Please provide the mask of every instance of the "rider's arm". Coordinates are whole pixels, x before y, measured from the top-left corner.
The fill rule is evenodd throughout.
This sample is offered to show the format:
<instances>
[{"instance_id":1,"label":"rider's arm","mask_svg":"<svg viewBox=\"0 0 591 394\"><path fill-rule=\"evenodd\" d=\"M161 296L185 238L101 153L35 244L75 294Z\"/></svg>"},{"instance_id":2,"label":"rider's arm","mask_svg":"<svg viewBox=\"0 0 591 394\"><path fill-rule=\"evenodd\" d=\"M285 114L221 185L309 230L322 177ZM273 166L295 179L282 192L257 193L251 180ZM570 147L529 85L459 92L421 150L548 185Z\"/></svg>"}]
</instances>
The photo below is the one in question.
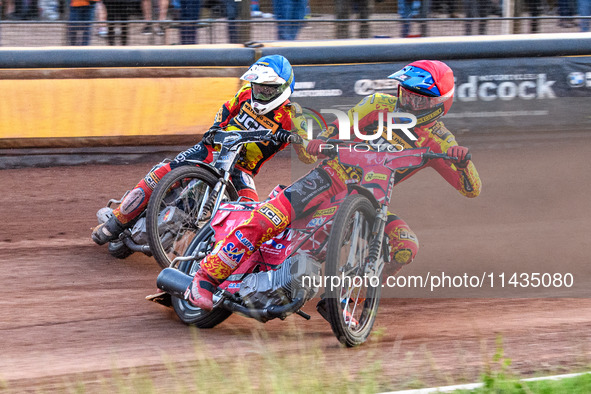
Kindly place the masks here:
<instances>
[{"instance_id":1,"label":"rider's arm","mask_svg":"<svg viewBox=\"0 0 591 394\"><path fill-rule=\"evenodd\" d=\"M356 123L359 130L364 130L367 126L371 129L374 124L378 124L382 112L390 112L394 110L396 102L396 98L390 95L381 93L377 93L365 97L357 104L349 110L347 114L349 122L350 132L351 139L356 139L353 128ZM323 141L330 145L330 139L334 138L339 139L341 138L339 131L340 125L337 117L323 132L316 137L316 149L311 149L318 151L319 141ZM304 130L308 130L304 122L299 129ZM316 156L305 153L310 156L316 160ZM300 133L304 139L308 137ZM296 128L298 128L297 120L296 123Z\"/></svg>"},{"instance_id":2,"label":"rider's arm","mask_svg":"<svg viewBox=\"0 0 591 394\"><path fill-rule=\"evenodd\" d=\"M388 94L380 93L376 93L365 97L358 103L354 107L350 108L347 114L349 121L350 135L353 140L357 137L354 131L355 124L361 133L365 133L365 129L368 128L368 132L374 133L378 126L381 116L383 121L382 126L386 128L386 120L383 114L394 111L396 104L396 97ZM318 138L326 140L332 138L340 138L339 133L339 123L337 119L331 124L330 124L325 132L321 133Z\"/></svg>"},{"instance_id":3,"label":"rider's arm","mask_svg":"<svg viewBox=\"0 0 591 394\"><path fill-rule=\"evenodd\" d=\"M301 144L296 143L292 144L297 154L300 161L306 164L314 164L317 160L317 156L307 153L306 149L308 142L308 133L307 118L303 114L302 108L299 104L292 102L290 106L290 112L289 125L285 128L293 133L297 133L305 141Z\"/></svg>"},{"instance_id":4,"label":"rider's arm","mask_svg":"<svg viewBox=\"0 0 591 394\"><path fill-rule=\"evenodd\" d=\"M480 193L482 185L479 175L472 161L468 161L467 165L463 168L449 161L441 159L431 160L430 165L451 185L463 195L470 198L477 197ZM430 131L427 144L435 153L446 153L450 147L458 145L453 134L446 129L440 121L439 124L435 127L436 131Z\"/></svg>"},{"instance_id":5,"label":"rider's arm","mask_svg":"<svg viewBox=\"0 0 591 394\"><path fill-rule=\"evenodd\" d=\"M348 116L351 128L351 136L355 139L354 127L357 126L358 130L363 134L370 133L372 134L376 132L380 123L382 124L383 130L386 130L387 122L387 113L394 112L396 107L396 97L385 93L375 93L365 97L357 104L348 111Z\"/></svg>"},{"instance_id":6,"label":"rider's arm","mask_svg":"<svg viewBox=\"0 0 591 394\"><path fill-rule=\"evenodd\" d=\"M309 154L306 150L307 142L306 137L307 139L307 133L303 130L296 127L292 132L295 132L303 138L304 142L303 144L293 144L295 150L297 154L300 161L306 164L314 164L317 160L317 156Z\"/></svg>"},{"instance_id":7,"label":"rider's arm","mask_svg":"<svg viewBox=\"0 0 591 394\"><path fill-rule=\"evenodd\" d=\"M317 138L326 141L331 138L338 138L338 122L336 121L329 125L328 125L327 129L320 133Z\"/></svg>"},{"instance_id":8,"label":"rider's arm","mask_svg":"<svg viewBox=\"0 0 591 394\"><path fill-rule=\"evenodd\" d=\"M238 115L240 108L241 102L250 98L249 92L250 90L250 84L245 84L236 94L233 98L224 103L217 113L215 117L213 127L225 127L230 119Z\"/></svg>"},{"instance_id":9,"label":"rider's arm","mask_svg":"<svg viewBox=\"0 0 591 394\"><path fill-rule=\"evenodd\" d=\"M316 156L311 154L306 151L308 144L308 118L303 113L302 107L297 103L291 102L289 108L289 125L281 126L302 137L303 143L299 144L292 144L301 162L305 164L314 164L318 159Z\"/></svg>"}]
</instances>

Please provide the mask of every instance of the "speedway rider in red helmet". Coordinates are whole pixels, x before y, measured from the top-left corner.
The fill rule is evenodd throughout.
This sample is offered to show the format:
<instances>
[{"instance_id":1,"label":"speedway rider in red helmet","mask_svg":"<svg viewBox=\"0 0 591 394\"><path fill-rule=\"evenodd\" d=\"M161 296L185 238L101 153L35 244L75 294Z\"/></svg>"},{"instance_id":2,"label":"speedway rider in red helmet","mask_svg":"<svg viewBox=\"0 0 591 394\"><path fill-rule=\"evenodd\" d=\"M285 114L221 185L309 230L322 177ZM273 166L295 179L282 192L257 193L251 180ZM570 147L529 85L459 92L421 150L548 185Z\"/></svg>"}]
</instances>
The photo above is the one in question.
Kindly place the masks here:
<instances>
[{"instance_id":1,"label":"speedway rider in red helmet","mask_svg":"<svg viewBox=\"0 0 591 394\"><path fill-rule=\"evenodd\" d=\"M395 178L396 184L408 178L424 167L433 167L446 181L466 197L477 197L481 189L480 179L473 163L467 159L468 148L457 145L455 138L439 119L448 112L453 102L454 86L453 72L445 63L438 61L422 60L411 63L389 77L400 82L397 96L379 93L366 97L348 112L350 125L357 114L359 131L363 134L375 135L383 112L402 112L414 114L418 123L410 130L418 138L414 140L400 130L396 130L388 141L386 132L376 142L380 144L389 143L406 148L428 147L435 153L445 153L457 159L450 161L439 159L431 160L423 167L399 171ZM216 245L212 253L203 260L190 288L189 301L196 306L209 311L212 307L212 294L219 283L224 281L242 261L246 261L258 248L261 244L283 231L294 218L319 206L321 202L347 189L347 185L358 181L362 174L354 167L344 166L335 159L324 159L321 164L270 200L252 212L250 219L238 226ZM394 214L389 214L385 230L390 242L390 260L384 269L385 273L391 275L413 260L418 250L418 238L403 220ZM306 149L309 154L317 156L322 154L321 147L326 144L328 139L337 136L338 128L333 124L316 139L309 142ZM245 238L254 248L241 247ZM317 307L322 315L322 300Z\"/></svg>"},{"instance_id":2,"label":"speedway rider in red helmet","mask_svg":"<svg viewBox=\"0 0 591 394\"><path fill-rule=\"evenodd\" d=\"M253 178L259 171L262 165L287 145L292 123L291 118L301 112L301 107L294 103L290 103L289 98L294 89L295 81L292 67L285 57L278 55L269 55L261 58L249 68L241 79L249 83L242 86L235 96L224 104L217 113L213 126L207 131L200 142L185 151L178 154L175 160L155 166L135 187L123 200L106 222L95 227L91 236L94 242L100 245L115 239L127 228L133 225L134 221L145 209L156 185L162 177L174 168L185 165L192 165L191 161L197 160L207 163L213 162L213 151L221 148L213 146L213 137L218 130L247 130L272 129L276 136L276 142L262 143L250 143L245 145L245 153L232 172L231 180L237 191L239 196L258 200ZM302 146L295 146L298 156L305 161L310 161Z\"/></svg>"}]
</instances>

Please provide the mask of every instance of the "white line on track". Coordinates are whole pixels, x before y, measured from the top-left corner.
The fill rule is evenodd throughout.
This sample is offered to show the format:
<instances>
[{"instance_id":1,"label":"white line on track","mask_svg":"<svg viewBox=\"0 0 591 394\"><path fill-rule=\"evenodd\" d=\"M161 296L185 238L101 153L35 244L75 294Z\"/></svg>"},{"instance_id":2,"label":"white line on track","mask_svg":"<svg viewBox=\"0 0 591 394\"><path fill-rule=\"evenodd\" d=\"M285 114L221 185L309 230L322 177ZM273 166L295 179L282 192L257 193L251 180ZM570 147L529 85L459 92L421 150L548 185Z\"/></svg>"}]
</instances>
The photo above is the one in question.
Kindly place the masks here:
<instances>
[{"instance_id":1,"label":"white line on track","mask_svg":"<svg viewBox=\"0 0 591 394\"><path fill-rule=\"evenodd\" d=\"M447 393L452 392L458 390L471 390L479 388L483 386L483 383L472 383L468 384L456 385L448 386L434 387L430 388L416 389L397 391L381 393L382 394L420 394L443 393ZM527 382L535 381L552 380L558 380L576 377L591 373L591 372L586 372L582 373L576 373L541 377L521 379L520 381Z\"/></svg>"}]
</instances>

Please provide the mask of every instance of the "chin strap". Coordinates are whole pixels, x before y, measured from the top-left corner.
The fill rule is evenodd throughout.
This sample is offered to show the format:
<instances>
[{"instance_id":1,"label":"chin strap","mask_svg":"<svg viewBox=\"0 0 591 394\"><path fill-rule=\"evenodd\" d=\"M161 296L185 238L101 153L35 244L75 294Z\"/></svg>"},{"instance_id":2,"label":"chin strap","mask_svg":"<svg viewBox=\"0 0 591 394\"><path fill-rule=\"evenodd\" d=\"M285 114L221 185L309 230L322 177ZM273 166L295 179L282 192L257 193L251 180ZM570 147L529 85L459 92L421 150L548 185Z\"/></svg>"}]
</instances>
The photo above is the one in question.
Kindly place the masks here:
<instances>
[{"instance_id":1,"label":"chin strap","mask_svg":"<svg viewBox=\"0 0 591 394\"><path fill-rule=\"evenodd\" d=\"M417 122L416 126L422 127L428 125L437 121L444 113L444 105L439 105L435 110L424 113L417 114Z\"/></svg>"}]
</instances>

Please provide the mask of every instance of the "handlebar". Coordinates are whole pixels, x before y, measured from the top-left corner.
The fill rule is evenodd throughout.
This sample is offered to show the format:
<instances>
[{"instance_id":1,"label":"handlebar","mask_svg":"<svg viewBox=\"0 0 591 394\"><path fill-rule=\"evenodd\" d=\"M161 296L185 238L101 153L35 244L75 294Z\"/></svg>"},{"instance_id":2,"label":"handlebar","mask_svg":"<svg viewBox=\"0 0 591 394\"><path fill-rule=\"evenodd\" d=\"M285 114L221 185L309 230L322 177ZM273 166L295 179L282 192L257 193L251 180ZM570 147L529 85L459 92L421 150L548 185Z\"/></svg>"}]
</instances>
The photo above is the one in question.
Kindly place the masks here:
<instances>
[{"instance_id":1,"label":"handlebar","mask_svg":"<svg viewBox=\"0 0 591 394\"><path fill-rule=\"evenodd\" d=\"M265 129L259 130L220 130L215 133L214 140L214 144L224 146L228 148L246 143L253 142L265 141L272 137L271 130Z\"/></svg>"},{"instance_id":2,"label":"handlebar","mask_svg":"<svg viewBox=\"0 0 591 394\"><path fill-rule=\"evenodd\" d=\"M435 159L440 158L446 160L456 160L459 158L450 156L444 153L438 153L430 152L431 151L423 153L423 157L424 157L428 159ZM471 153L468 153L465 159L466 161L471 160Z\"/></svg>"},{"instance_id":3,"label":"handlebar","mask_svg":"<svg viewBox=\"0 0 591 394\"><path fill-rule=\"evenodd\" d=\"M288 141L288 142L296 144L302 144L304 143L304 139L298 134L297 133L293 133L289 136Z\"/></svg>"},{"instance_id":4,"label":"handlebar","mask_svg":"<svg viewBox=\"0 0 591 394\"><path fill-rule=\"evenodd\" d=\"M296 134L293 134L288 137L287 143L291 143L302 144L303 142L304 141L302 137ZM285 142L280 139L274 134L273 135L265 137L262 138L261 141L270 141L282 143Z\"/></svg>"},{"instance_id":5,"label":"handlebar","mask_svg":"<svg viewBox=\"0 0 591 394\"><path fill-rule=\"evenodd\" d=\"M282 129L278 130L274 133L269 129L260 129L258 130L245 130L247 131L238 130L234 131L230 130L219 130L215 135L214 140L214 144L222 145L227 147L251 142L273 141L282 143L284 142L302 144L304 139L296 133L293 133ZM290 133L287 137L287 141L285 141L285 133Z\"/></svg>"}]
</instances>

